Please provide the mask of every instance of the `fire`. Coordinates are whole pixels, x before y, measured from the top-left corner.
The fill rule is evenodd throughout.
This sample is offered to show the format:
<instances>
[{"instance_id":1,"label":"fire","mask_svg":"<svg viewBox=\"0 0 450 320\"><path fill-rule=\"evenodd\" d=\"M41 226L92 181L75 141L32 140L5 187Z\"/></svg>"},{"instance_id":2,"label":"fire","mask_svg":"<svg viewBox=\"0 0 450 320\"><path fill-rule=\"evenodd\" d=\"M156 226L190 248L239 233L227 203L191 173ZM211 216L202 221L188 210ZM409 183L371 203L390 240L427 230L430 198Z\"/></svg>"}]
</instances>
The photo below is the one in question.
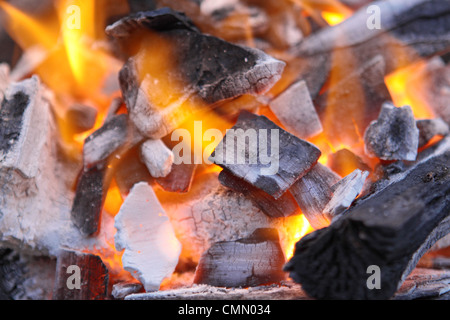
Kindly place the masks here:
<instances>
[{"instance_id":1,"label":"fire","mask_svg":"<svg viewBox=\"0 0 450 320\"><path fill-rule=\"evenodd\" d=\"M289 239L285 242L287 242L284 246L285 257L289 260L294 255L295 245L298 241L306 235L314 231L314 230L309 223L305 216L302 214L291 217L287 218L286 224L287 224Z\"/></svg>"},{"instance_id":2,"label":"fire","mask_svg":"<svg viewBox=\"0 0 450 320\"><path fill-rule=\"evenodd\" d=\"M322 11L322 16L327 22L331 27L340 23L346 19L346 16L340 13L332 12L328 12L324 11L323 13Z\"/></svg>"},{"instance_id":3,"label":"fire","mask_svg":"<svg viewBox=\"0 0 450 320\"><path fill-rule=\"evenodd\" d=\"M430 107L422 100L416 96L414 88L410 88L410 81L413 76L422 72L426 67L426 61L419 61L419 62L410 66L398 70L392 73L385 78L385 82L393 99L394 104L398 107L407 105L411 106L415 117L419 119L427 119L434 118L433 112L432 112ZM420 84L423 86L426 84L422 83ZM418 91L421 88L416 88Z\"/></svg>"}]
</instances>

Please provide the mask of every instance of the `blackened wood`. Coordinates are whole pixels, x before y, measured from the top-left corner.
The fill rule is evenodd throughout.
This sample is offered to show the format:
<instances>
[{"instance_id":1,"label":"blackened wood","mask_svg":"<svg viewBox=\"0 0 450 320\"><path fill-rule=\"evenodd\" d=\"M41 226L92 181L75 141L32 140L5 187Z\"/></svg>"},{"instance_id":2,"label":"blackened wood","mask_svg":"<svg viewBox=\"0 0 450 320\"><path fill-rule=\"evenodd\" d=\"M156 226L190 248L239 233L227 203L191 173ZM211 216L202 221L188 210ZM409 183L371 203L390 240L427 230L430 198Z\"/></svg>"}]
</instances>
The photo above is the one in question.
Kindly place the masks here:
<instances>
[{"instance_id":1,"label":"blackened wood","mask_svg":"<svg viewBox=\"0 0 450 320\"><path fill-rule=\"evenodd\" d=\"M143 291L143 287L141 283L134 281L125 282L120 282L116 284L113 285L111 295L116 299L122 299L131 294L134 294L139 293Z\"/></svg>"},{"instance_id":2,"label":"blackened wood","mask_svg":"<svg viewBox=\"0 0 450 320\"><path fill-rule=\"evenodd\" d=\"M100 226L100 220L103 207L110 181L107 178L107 167L105 166L99 168L95 166L86 170L82 170L81 174L77 183L71 214L72 221L83 235L90 236L97 234Z\"/></svg>"},{"instance_id":3,"label":"blackened wood","mask_svg":"<svg viewBox=\"0 0 450 320\"><path fill-rule=\"evenodd\" d=\"M405 281L396 293L393 300L438 299L446 294L450 291L450 271L447 270L443 271L420 268L416 268Z\"/></svg>"},{"instance_id":4,"label":"blackened wood","mask_svg":"<svg viewBox=\"0 0 450 320\"><path fill-rule=\"evenodd\" d=\"M244 180L235 176L224 168L219 175L219 180L221 184L237 192L239 192L250 198L255 205L259 208L267 215L274 218L285 217L301 213L297 204L297 203L289 191L285 192L280 198L276 199L263 191L253 186Z\"/></svg>"},{"instance_id":5,"label":"blackened wood","mask_svg":"<svg viewBox=\"0 0 450 320\"><path fill-rule=\"evenodd\" d=\"M192 183L197 166L196 164L186 164L183 163L179 164L172 164L172 168L170 172L166 177L160 178L154 179L165 191L172 192L185 193L189 191Z\"/></svg>"},{"instance_id":6,"label":"blackened wood","mask_svg":"<svg viewBox=\"0 0 450 320\"><path fill-rule=\"evenodd\" d=\"M321 299L387 299L393 296L397 288L412 270L422 255L440 238L450 232L450 171L449 166L450 154L448 150L423 161L380 191L359 201L352 207L344 212L330 227L315 231L301 239L296 245L294 256L285 267L295 281L302 284L303 288L310 296ZM367 273L368 266L377 265L381 271L381 290L370 290L366 282L371 275Z\"/></svg>"},{"instance_id":7,"label":"blackened wood","mask_svg":"<svg viewBox=\"0 0 450 320\"><path fill-rule=\"evenodd\" d=\"M108 158L121 147L127 143L129 136L128 116L125 114L121 114L113 117L100 128L92 134L85 140L83 150L83 161L86 168L105 163Z\"/></svg>"},{"instance_id":8,"label":"blackened wood","mask_svg":"<svg viewBox=\"0 0 450 320\"><path fill-rule=\"evenodd\" d=\"M211 156L211 160L216 164L227 170L277 199L299 179L305 175L317 162L321 154L320 150L310 143L300 139L282 129L264 116L258 116L248 112L242 112L235 126L228 131ZM270 157L270 161L263 161L263 152L267 152L266 156ZM229 142L235 150L227 150ZM250 133L249 140L245 137ZM265 132L265 137L260 135ZM255 139L259 141L249 141ZM245 154L240 154L241 150Z\"/></svg>"},{"instance_id":9,"label":"blackened wood","mask_svg":"<svg viewBox=\"0 0 450 320\"><path fill-rule=\"evenodd\" d=\"M290 191L296 200L303 213L313 228L318 229L328 226L331 221L329 216L323 214L323 210L332 197L333 192L332 187L334 185L340 180L339 176L328 168L319 163L318 163L303 177L294 184L290 189Z\"/></svg>"},{"instance_id":10,"label":"blackened wood","mask_svg":"<svg viewBox=\"0 0 450 320\"><path fill-rule=\"evenodd\" d=\"M67 250L62 250L57 260L55 282L55 286L53 296L53 300L103 300L107 298L108 290L109 275L108 270L99 256L91 254ZM74 266L80 270L80 289L74 288L72 290L68 284L75 284L74 278L69 279L69 277L77 275L73 268L67 269L71 266Z\"/></svg>"},{"instance_id":11,"label":"blackened wood","mask_svg":"<svg viewBox=\"0 0 450 320\"><path fill-rule=\"evenodd\" d=\"M257 229L252 235L247 238L234 241L216 243L203 254L198 265L195 276L194 283L199 284L207 284L220 287L250 287L274 283L278 283L285 279L285 274L281 271L285 260L279 241L278 232L274 229Z\"/></svg>"},{"instance_id":12,"label":"blackened wood","mask_svg":"<svg viewBox=\"0 0 450 320\"><path fill-rule=\"evenodd\" d=\"M383 160L405 160L412 161L416 160L419 142L419 132L412 110L410 106L406 106L398 108L390 103L384 103L377 120L372 122L364 134L365 150L368 155L372 157L377 157Z\"/></svg>"}]
</instances>

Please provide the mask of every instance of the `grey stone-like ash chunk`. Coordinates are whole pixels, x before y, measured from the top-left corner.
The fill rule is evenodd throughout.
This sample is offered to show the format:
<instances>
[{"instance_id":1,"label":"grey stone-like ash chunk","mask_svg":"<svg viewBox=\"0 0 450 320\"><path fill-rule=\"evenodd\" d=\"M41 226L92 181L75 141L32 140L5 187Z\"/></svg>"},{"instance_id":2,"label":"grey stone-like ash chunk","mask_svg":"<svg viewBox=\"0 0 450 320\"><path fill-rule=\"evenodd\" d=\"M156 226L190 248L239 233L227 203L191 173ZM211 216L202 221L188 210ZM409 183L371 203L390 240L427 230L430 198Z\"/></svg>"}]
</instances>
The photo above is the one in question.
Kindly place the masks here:
<instances>
[{"instance_id":1,"label":"grey stone-like ash chunk","mask_svg":"<svg viewBox=\"0 0 450 320\"><path fill-rule=\"evenodd\" d=\"M449 134L450 130L448 124L440 118L435 119L426 119L418 120L416 123L419 130L419 148L425 146L433 137L438 136L445 136Z\"/></svg>"},{"instance_id":2,"label":"grey stone-like ash chunk","mask_svg":"<svg viewBox=\"0 0 450 320\"><path fill-rule=\"evenodd\" d=\"M411 107L407 106L398 108L390 103L384 103L378 119L370 124L365 133L364 137L366 153L370 156L377 157L383 160L401 160L414 161L417 156L419 140L419 131L417 127Z\"/></svg>"},{"instance_id":3,"label":"grey stone-like ash chunk","mask_svg":"<svg viewBox=\"0 0 450 320\"><path fill-rule=\"evenodd\" d=\"M172 151L160 140L148 140L142 144L141 149L141 158L148 169L152 177L156 178L165 177L171 172L172 165L174 160L174 156Z\"/></svg>"},{"instance_id":4,"label":"grey stone-like ash chunk","mask_svg":"<svg viewBox=\"0 0 450 320\"><path fill-rule=\"evenodd\" d=\"M211 156L210 160L216 164L228 170L234 175L243 179L252 185L262 190L277 199L299 179L305 175L317 162L321 154L320 150L309 142L300 139L282 129L264 116L260 116L247 112L242 112L235 126L228 131Z\"/></svg>"},{"instance_id":5,"label":"grey stone-like ash chunk","mask_svg":"<svg viewBox=\"0 0 450 320\"><path fill-rule=\"evenodd\" d=\"M287 130L298 137L305 139L319 134L323 129L318 115L311 99L309 91L305 81L300 81L290 87L276 98L269 104L270 108Z\"/></svg>"}]
</instances>

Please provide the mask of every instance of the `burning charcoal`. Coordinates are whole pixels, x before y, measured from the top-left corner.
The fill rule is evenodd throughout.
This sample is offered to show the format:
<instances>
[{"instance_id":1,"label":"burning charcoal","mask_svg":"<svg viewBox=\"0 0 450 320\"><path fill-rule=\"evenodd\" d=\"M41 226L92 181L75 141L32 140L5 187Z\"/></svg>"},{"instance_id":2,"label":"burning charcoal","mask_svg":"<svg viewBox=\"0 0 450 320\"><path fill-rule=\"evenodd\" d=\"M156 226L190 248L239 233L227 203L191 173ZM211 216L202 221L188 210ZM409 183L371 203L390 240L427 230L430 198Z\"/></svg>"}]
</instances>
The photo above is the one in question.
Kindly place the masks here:
<instances>
[{"instance_id":1,"label":"burning charcoal","mask_svg":"<svg viewBox=\"0 0 450 320\"><path fill-rule=\"evenodd\" d=\"M422 257L418 263L417 267L423 268L436 269L450 269L450 257L440 256L435 256L426 254Z\"/></svg>"},{"instance_id":2,"label":"burning charcoal","mask_svg":"<svg viewBox=\"0 0 450 320\"><path fill-rule=\"evenodd\" d=\"M314 232L304 237L297 243L294 256L285 267L295 281L301 284L303 289L312 297L322 299L387 299L393 296L398 287L413 269L420 258L434 243L450 231L449 217L450 173L449 168L450 154L447 143L447 148L426 159L395 179L390 184L379 191L361 200L343 213L341 217L328 227ZM369 266L378 266L381 273L379 290L371 290L367 284Z\"/></svg>"},{"instance_id":3,"label":"burning charcoal","mask_svg":"<svg viewBox=\"0 0 450 320\"><path fill-rule=\"evenodd\" d=\"M91 236L97 234L99 230L101 214L109 184L106 173L107 169L105 166L99 168L95 166L85 171L83 170L78 181L74 200L73 202L71 214L72 220L75 225L84 236Z\"/></svg>"},{"instance_id":4,"label":"burning charcoal","mask_svg":"<svg viewBox=\"0 0 450 320\"><path fill-rule=\"evenodd\" d=\"M166 147L162 140L148 140L142 144L141 149L141 157L143 161L147 167L152 177L157 178L166 177L171 171L174 159L174 156L172 151Z\"/></svg>"},{"instance_id":5,"label":"burning charcoal","mask_svg":"<svg viewBox=\"0 0 450 320\"><path fill-rule=\"evenodd\" d=\"M178 262L179 257L181 250L181 246L176 237L171 224L152 189L147 183L139 183L134 186L121 208L115 219L115 226L117 230L115 237L115 246L118 251L125 250L122 259L124 269L128 271L138 280L142 283L146 291L153 291L158 290L163 279L172 275Z\"/></svg>"},{"instance_id":6,"label":"burning charcoal","mask_svg":"<svg viewBox=\"0 0 450 320\"><path fill-rule=\"evenodd\" d=\"M137 282L121 282L114 285L113 286L111 295L116 299L122 299L131 294L139 293L143 289L142 284L141 284Z\"/></svg>"},{"instance_id":7,"label":"burning charcoal","mask_svg":"<svg viewBox=\"0 0 450 320\"><path fill-rule=\"evenodd\" d=\"M339 67L335 67L332 76L333 81L329 84L329 89L319 96L315 101L315 105L321 118L327 138L336 144L342 143L352 145L358 142L369 124L376 119L380 112L383 102L391 100L391 96L385 84L385 63L382 56L377 56L368 61L364 61L355 71L349 73L349 70L353 70L354 66ZM342 70L341 73L337 69Z\"/></svg>"},{"instance_id":8,"label":"burning charcoal","mask_svg":"<svg viewBox=\"0 0 450 320\"><path fill-rule=\"evenodd\" d=\"M66 250L62 250L58 257L57 262L55 283L55 287L53 295L53 300L103 300L107 298L109 275L108 270L102 261L100 257L92 254Z\"/></svg>"},{"instance_id":9,"label":"burning charcoal","mask_svg":"<svg viewBox=\"0 0 450 320\"><path fill-rule=\"evenodd\" d=\"M79 104L75 104L68 110L66 114L66 118L70 123L73 128L75 133L80 133L91 129L94 127L97 116L97 109L87 106Z\"/></svg>"},{"instance_id":10,"label":"burning charcoal","mask_svg":"<svg viewBox=\"0 0 450 320\"><path fill-rule=\"evenodd\" d=\"M412 161L416 160L419 140L419 134L411 107L405 106L401 108L397 108L393 105L389 103L384 103L377 121L372 122L366 131L364 137L366 152L369 156L377 157L383 160L405 160Z\"/></svg>"},{"instance_id":11,"label":"burning charcoal","mask_svg":"<svg viewBox=\"0 0 450 320\"><path fill-rule=\"evenodd\" d=\"M285 259L279 243L278 232L274 229L257 229L254 233L247 238L225 242L217 242L207 251L202 256L196 271L194 283L199 284L206 284L221 287L251 287L265 284L278 283L286 278L282 270Z\"/></svg>"},{"instance_id":12,"label":"burning charcoal","mask_svg":"<svg viewBox=\"0 0 450 320\"><path fill-rule=\"evenodd\" d=\"M277 60L256 49L240 47L211 36L201 34L186 17L168 9L152 11L124 18L106 29L108 33L120 39L143 28L157 32L156 36L146 36L141 45L142 49L129 60L120 73L120 81L131 119L141 133L152 139L158 139L168 134L194 112L213 104L245 94L258 94L267 91L280 79L285 63ZM154 42L166 39L177 62L173 72L162 74L155 74L155 70L144 70L149 57L155 57ZM173 89L169 98L165 93L164 83L170 83ZM173 83L180 83L180 88L176 89Z\"/></svg>"},{"instance_id":13,"label":"burning charcoal","mask_svg":"<svg viewBox=\"0 0 450 320\"><path fill-rule=\"evenodd\" d=\"M227 170L277 199L299 179L305 175L316 163L321 153L315 146L288 133L263 116L259 116L246 112L242 112L236 124L224 137L211 156L213 162ZM270 131L270 141L266 132Z\"/></svg>"},{"instance_id":14,"label":"burning charcoal","mask_svg":"<svg viewBox=\"0 0 450 320\"><path fill-rule=\"evenodd\" d=\"M360 169L362 171L371 171L371 168L365 163L364 163L362 159L356 155L351 151L347 149L342 149L334 153L329 156L328 164L329 168L341 176L346 176L351 173L356 169Z\"/></svg>"},{"instance_id":15,"label":"burning charcoal","mask_svg":"<svg viewBox=\"0 0 450 320\"><path fill-rule=\"evenodd\" d=\"M113 99L108 109L107 115L105 119L105 123L108 122L118 113L120 109L124 104L124 102L122 98L117 98Z\"/></svg>"},{"instance_id":16,"label":"burning charcoal","mask_svg":"<svg viewBox=\"0 0 450 320\"><path fill-rule=\"evenodd\" d=\"M433 137L438 136L445 136L449 134L449 125L439 118L435 119L430 119L418 120L416 123L419 130L419 148L424 147Z\"/></svg>"},{"instance_id":17,"label":"burning charcoal","mask_svg":"<svg viewBox=\"0 0 450 320\"><path fill-rule=\"evenodd\" d=\"M340 179L338 175L326 167L318 163L303 177L294 184L290 189L290 191L296 200L303 213L313 228L318 229L328 226L330 222L329 218L323 214L323 210L332 197L332 186L336 184Z\"/></svg>"},{"instance_id":18,"label":"burning charcoal","mask_svg":"<svg viewBox=\"0 0 450 320\"><path fill-rule=\"evenodd\" d=\"M252 200L256 206L262 210L266 214L271 217L277 218L282 217L286 217L300 213L297 203L289 191L285 193L278 199L273 198L272 196L246 182L246 181L231 174L228 170L224 169L219 175L219 180L221 184L237 192L241 193Z\"/></svg>"},{"instance_id":19,"label":"burning charcoal","mask_svg":"<svg viewBox=\"0 0 450 320\"><path fill-rule=\"evenodd\" d=\"M195 164L186 164L183 163L179 164L173 164L169 174L165 177L157 178L156 181L165 191L172 192L185 193L189 191L191 186L197 165Z\"/></svg>"},{"instance_id":20,"label":"burning charcoal","mask_svg":"<svg viewBox=\"0 0 450 320\"><path fill-rule=\"evenodd\" d=\"M301 81L296 83L290 87L284 92L276 98L270 102L270 108L287 130L298 137L304 139L314 136L323 131L322 126L313 104L311 100L309 92L305 82Z\"/></svg>"},{"instance_id":21,"label":"burning charcoal","mask_svg":"<svg viewBox=\"0 0 450 320\"><path fill-rule=\"evenodd\" d=\"M330 222L341 213L347 209L353 202L363 189L364 183L369 173L356 169L354 172L344 178L332 187L333 192L333 196L330 201L323 210L323 214L330 218Z\"/></svg>"},{"instance_id":22,"label":"burning charcoal","mask_svg":"<svg viewBox=\"0 0 450 320\"><path fill-rule=\"evenodd\" d=\"M115 180L122 195L128 195L128 194L134 185L140 182L148 182L149 184L153 183L153 179L150 174L148 169L145 164L141 162L140 158L140 154L139 147L134 147L121 157L121 159L115 169L114 176Z\"/></svg>"},{"instance_id":23,"label":"burning charcoal","mask_svg":"<svg viewBox=\"0 0 450 320\"><path fill-rule=\"evenodd\" d=\"M450 271L447 270L443 271L433 270L420 268L416 268L399 289L393 298L395 300L433 299L438 299L442 296L450 292Z\"/></svg>"},{"instance_id":24,"label":"burning charcoal","mask_svg":"<svg viewBox=\"0 0 450 320\"><path fill-rule=\"evenodd\" d=\"M128 116L124 114L115 116L98 130L89 136L85 141L83 151L83 155L84 167L89 168L103 162L121 147L127 143L129 131L128 122Z\"/></svg>"}]
</instances>

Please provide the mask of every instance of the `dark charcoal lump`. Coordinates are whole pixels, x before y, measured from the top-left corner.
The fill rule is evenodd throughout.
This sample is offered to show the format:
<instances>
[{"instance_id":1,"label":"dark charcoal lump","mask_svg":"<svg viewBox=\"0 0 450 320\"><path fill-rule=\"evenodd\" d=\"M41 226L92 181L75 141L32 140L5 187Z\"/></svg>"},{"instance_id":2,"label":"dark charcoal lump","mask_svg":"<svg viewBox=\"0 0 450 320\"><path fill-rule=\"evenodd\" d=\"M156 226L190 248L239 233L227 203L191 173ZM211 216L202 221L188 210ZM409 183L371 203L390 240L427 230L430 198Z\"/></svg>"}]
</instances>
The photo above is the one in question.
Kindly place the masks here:
<instances>
[{"instance_id":1,"label":"dark charcoal lump","mask_svg":"<svg viewBox=\"0 0 450 320\"><path fill-rule=\"evenodd\" d=\"M26 108L29 103L29 97L25 94L21 92L17 92L11 100L4 99L1 105L0 114L0 152L3 152L5 155L10 150L19 137L22 125L23 116Z\"/></svg>"}]
</instances>

